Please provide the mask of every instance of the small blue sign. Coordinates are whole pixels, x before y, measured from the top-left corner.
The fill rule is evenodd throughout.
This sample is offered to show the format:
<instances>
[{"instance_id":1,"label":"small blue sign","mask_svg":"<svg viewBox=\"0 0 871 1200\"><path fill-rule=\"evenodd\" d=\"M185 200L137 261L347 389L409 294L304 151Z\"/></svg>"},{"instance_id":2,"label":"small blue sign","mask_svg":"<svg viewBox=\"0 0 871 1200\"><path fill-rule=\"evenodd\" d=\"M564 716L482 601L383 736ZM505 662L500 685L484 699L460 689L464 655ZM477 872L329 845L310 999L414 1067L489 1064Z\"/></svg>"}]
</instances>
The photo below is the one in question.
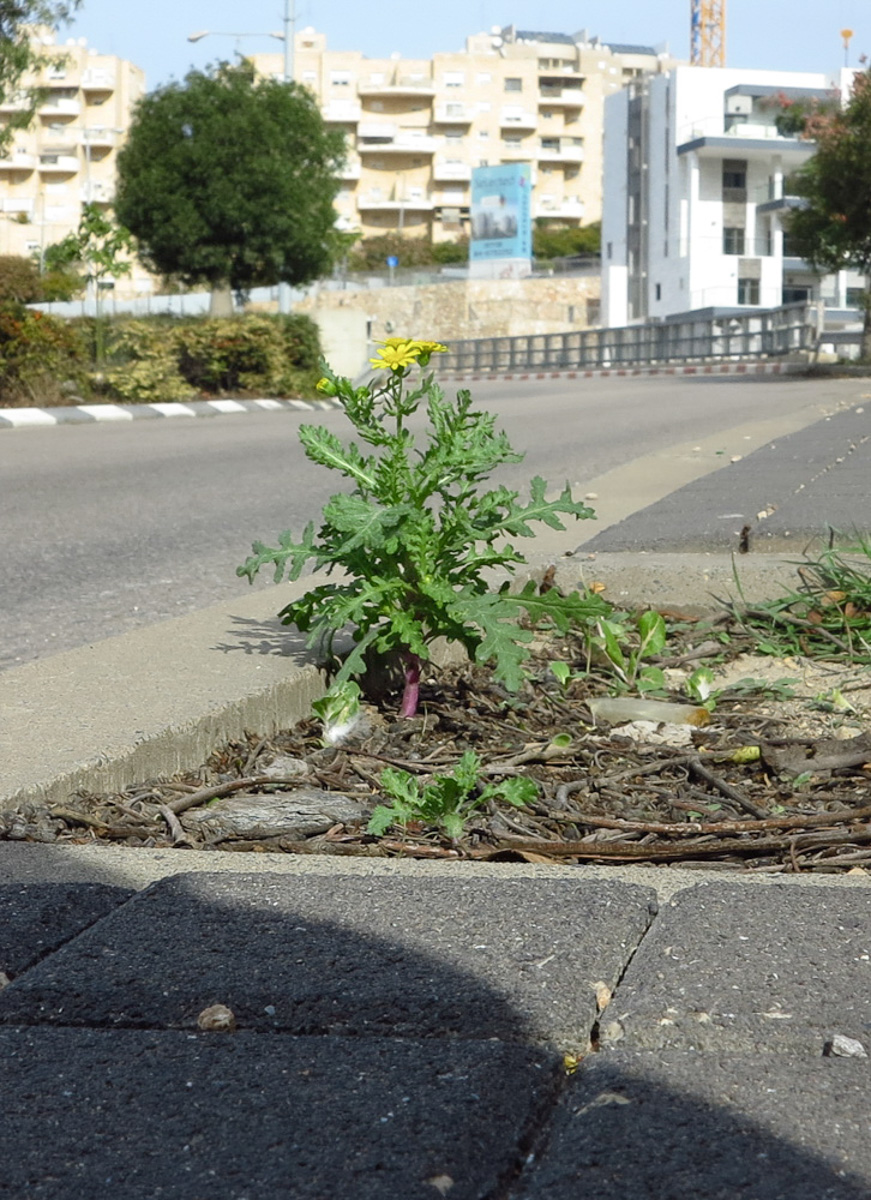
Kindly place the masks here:
<instances>
[{"instance_id":1,"label":"small blue sign","mask_svg":"<svg viewBox=\"0 0 871 1200\"><path fill-rule=\"evenodd\" d=\"M398 257L393 255L389 255L386 260L387 266L392 269L398 267L399 263Z\"/></svg>"}]
</instances>

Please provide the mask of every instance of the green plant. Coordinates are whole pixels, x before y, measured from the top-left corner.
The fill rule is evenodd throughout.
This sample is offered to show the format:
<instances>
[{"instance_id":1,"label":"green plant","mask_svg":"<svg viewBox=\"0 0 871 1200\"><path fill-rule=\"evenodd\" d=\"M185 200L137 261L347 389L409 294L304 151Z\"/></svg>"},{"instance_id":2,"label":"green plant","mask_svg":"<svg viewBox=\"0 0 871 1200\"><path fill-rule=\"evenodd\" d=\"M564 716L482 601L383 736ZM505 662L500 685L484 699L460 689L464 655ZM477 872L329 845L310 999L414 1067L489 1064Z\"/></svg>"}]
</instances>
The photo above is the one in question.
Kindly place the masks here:
<instances>
[{"instance_id":1,"label":"green plant","mask_svg":"<svg viewBox=\"0 0 871 1200\"><path fill-rule=\"evenodd\" d=\"M654 611L645 611L633 622L632 618L621 619L613 614L596 622L596 633L592 640L604 653L621 689L636 687L640 693L663 691L665 687L665 676L660 667L642 664L646 657L660 654L665 646L667 638L666 624L661 614ZM629 637L637 637L637 646L632 650L628 645Z\"/></svg>"},{"instance_id":2,"label":"green plant","mask_svg":"<svg viewBox=\"0 0 871 1200\"><path fill-rule=\"evenodd\" d=\"M356 682L349 680L342 683L335 683L324 697L312 703L312 710L321 719L324 729L324 740L327 745L338 743L353 728L359 718L361 690Z\"/></svg>"},{"instance_id":3,"label":"green plant","mask_svg":"<svg viewBox=\"0 0 871 1200\"><path fill-rule=\"evenodd\" d=\"M78 331L67 322L13 303L0 304L0 403L5 406L67 403L63 385L69 383L79 392L86 392L88 387L84 343Z\"/></svg>"},{"instance_id":4,"label":"green plant","mask_svg":"<svg viewBox=\"0 0 871 1200\"><path fill-rule=\"evenodd\" d=\"M337 397L361 441L375 452L365 454L323 427L301 426L300 438L308 458L343 475L353 486L352 493L335 495L326 503L317 537L311 521L297 542L287 530L274 548L255 541L252 554L236 572L252 581L263 566L273 566L275 580L299 578L306 563L345 571L345 581L318 585L282 610L281 620L311 634L310 644L322 642L330 649L335 633L350 624L355 645L336 676L339 681L364 673L366 652L402 654L406 680L399 714L411 717L417 710L421 664L430 658L430 645L438 636L461 643L476 662L494 662L494 675L513 691L521 684L532 631L517 624L522 611L533 625L546 620L561 631L603 615L609 607L596 596L561 595L554 589L540 595L532 581L519 592L511 592L508 580L494 592L484 576L489 568L506 568L510 574L524 558L504 537L534 537L532 522L564 530L561 514L585 520L594 512L572 498L568 485L557 499L547 501L545 480L532 479L528 503L519 503L519 493L504 486L485 491L480 486L500 464L522 461L488 413L473 411L469 391L460 391L455 402L448 401L430 375L405 388L411 370L445 348L436 343L396 338L387 341L372 364L389 372L383 384L355 388L350 381L328 372L319 385L324 394ZM428 426L426 446L419 450L408 423L425 403Z\"/></svg>"},{"instance_id":5,"label":"green plant","mask_svg":"<svg viewBox=\"0 0 871 1200\"><path fill-rule=\"evenodd\" d=\"M456 840L462 836L466 822L473 812L491 800L500 799L516 807L521 807L535 799L538 789L534 781L528 778L516 777L494 784L481 785L481 760L474 751L465 751L451 775L434 774L430 781L422 786L417 778L404 770L388 767L380 775L381 792L392 801L389 805L376 805L367 827L369 833L380 836L392 825L406 826L413 821L443 828L449 838Z\"/></svg>"},{"instance_id":6,"label":"green plant","mask_svg":"<svg viewBox=\"0 0 871 1200\"><path fill-rule=\"evenodd\" d=\"M871 540L859 536L850 547L826 550L816 558L795 564L802 582L800 587L774 600L747 607L740 615L743 625L754 636L759 652L781 657L799 654L847 660L860 664L871 663Z\"/></svg>"}]
</instances>

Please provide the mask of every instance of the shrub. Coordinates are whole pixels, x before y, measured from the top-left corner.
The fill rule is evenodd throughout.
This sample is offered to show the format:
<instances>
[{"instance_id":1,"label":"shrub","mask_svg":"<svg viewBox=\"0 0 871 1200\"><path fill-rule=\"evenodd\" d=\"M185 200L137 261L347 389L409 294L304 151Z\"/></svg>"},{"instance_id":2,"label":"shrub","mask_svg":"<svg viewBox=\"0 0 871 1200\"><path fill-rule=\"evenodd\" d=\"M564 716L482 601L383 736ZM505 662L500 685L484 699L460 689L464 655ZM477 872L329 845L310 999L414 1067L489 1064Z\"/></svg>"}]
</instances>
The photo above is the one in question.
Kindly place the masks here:
<instances>
[{"instance_id":1,"label":"shrub","mask_svg":"<svg viewBox=\"0 0 871 1200\"><path fill-rule=\"evenodd\" d=\"M4 255L0 257L0 303L11 301L23 304L31 303L42 299L42 292L38 267L34 261L23 256Z\"/></svg>"},{"instance_id":2,"label":"shrub","mask_svg":"<svg viewBox=\"0 0 871 1200\"><path fill-rule=\"evenodd\" d=\"M184 401L195 397L196 391L181 375L178 368L178 352L175 338L167 332L164 323L149 321L125 321L111 324L107 345L107 354L110 364L100 378L100 385L113 397L122 401L142 403Z\"/></svg>"},{"instance_id":3,"label":"shrub","mask_svg":"<svg viewBox=\"0 0 871 1200\"><path fill-rule=\"evenodd\" d=\"M0 404L7 407L20 406L65 404L71 402L71 391L87 395L89 390L85 344L78 331L67 322L26 308L21 305L8 302L0 306Z\"/></svg>"},{"instance_id":4,"label":"shrub","mask_svg":"<svg viewBox=\"0 0 871 1200\"><path fill-rule=\"evenodd\" d=\"M546 260L563 257L598 254L601 246L601 224L597 222L586 226L574 227L554 227L537 224L533 231L533 253L536 258Z\"/></svg>"}]
</instances>

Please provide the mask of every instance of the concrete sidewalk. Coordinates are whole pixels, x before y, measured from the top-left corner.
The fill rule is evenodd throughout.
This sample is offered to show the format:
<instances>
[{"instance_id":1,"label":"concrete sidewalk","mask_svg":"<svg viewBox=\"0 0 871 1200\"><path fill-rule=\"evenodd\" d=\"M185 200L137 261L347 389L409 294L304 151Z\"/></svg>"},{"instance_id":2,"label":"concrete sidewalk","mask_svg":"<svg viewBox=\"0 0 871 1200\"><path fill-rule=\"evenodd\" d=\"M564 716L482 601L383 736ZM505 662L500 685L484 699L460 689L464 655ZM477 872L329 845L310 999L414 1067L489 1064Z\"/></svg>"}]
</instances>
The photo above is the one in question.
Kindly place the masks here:
<instances>
[{"instance_id":1,"label":"concrete sidewalk","mask_svg":"<svg viewBox=\"0 0 871 1200\"><path fill-rule=\"evenodd\" d=\"M654 888L577 869L534 876L498 868L474 873L415 870L335 873L222 871L174 875L137 892L118 885L52 882L0 887L0 960L14 979L0 994L0 1163L0 1196L11 1197L213 1200L355 1197L572 1200L592 1195L699 1200L727 1197L858 1200L871 1194L868 977L871 961L867 886L710 881L681 890L660 905ZM202 1031L197 1017L216 1004L235 1015L236 1031Z\"/></svg>"}]
</instances>

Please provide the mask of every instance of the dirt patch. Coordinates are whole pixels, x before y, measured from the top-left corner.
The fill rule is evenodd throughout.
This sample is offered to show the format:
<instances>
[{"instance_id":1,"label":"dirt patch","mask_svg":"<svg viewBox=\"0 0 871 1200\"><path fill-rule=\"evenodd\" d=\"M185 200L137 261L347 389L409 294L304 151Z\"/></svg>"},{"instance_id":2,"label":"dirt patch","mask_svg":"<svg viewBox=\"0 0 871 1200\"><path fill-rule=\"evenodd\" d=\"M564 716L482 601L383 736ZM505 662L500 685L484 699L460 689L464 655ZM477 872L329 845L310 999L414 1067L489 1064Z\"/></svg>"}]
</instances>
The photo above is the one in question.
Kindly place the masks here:
<instances>
[{"instance_id":1,"label":"dirt patch","mask_svg":"<svg viewBox=\"0 0 871 1200\"><path fill-rule=\"evenodd\" d=\"M397 696L388 688L378 703L369 705L344 742L325 746L322 727L313 718L267 739L252 732L245 741L219 747L198 771L174 778L153 779L117 795L78 794L63 805L24 804L0 817L0 839L63 843L108 842L130 847L189 846L200 850L575 863L646 863L769 872L862 872L871 859L871 685L868 668L801 658L776 658L755 654L745 633L722 618L684 621L672 635L663 661L672 700L685 703L684 680L702 661L712 665L716 703L706 724L594 722L595 700L614 692L614 676L601 661L588 662L588 647L580 637L540 643L528 683L511 695L485 670L464 664L433 673L423 682L419 717L396 721ZM467 810L462 836L451 838L438 820L408 819L391 824L380 837L366 831L374 808L386 801L382 772L389 767L422 789L437 778L451 776L468 750L480 759L480 787L521 778L535 781L537 798L519 806L493 795ZM561 685L548 665L556 659L572 667L572 680Z\"/></svg>"}]
</instances>

